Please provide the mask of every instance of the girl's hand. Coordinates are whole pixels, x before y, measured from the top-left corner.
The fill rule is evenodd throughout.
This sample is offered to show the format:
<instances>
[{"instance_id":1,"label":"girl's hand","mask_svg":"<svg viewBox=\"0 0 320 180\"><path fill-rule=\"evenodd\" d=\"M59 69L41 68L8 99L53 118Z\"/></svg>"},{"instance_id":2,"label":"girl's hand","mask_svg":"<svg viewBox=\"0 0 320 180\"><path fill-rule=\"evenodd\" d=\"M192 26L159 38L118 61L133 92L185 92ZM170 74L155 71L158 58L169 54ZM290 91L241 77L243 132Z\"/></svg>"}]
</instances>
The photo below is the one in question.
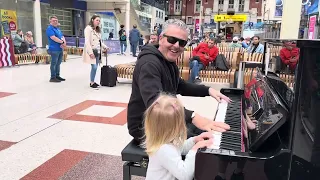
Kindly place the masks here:
<instances>
[{"instance_id":1,"label":"girl's hand","mask_svg":"<svg viewBox=\"0 0 320 180\"><path fill-rule=\"evenodd\" d=\"M201 141L206 140L212 140L213 138L214 137L212 132L204 132L194 138L194 142L195 144Z\"/></svg>"},{"instance_id":2,"label":"girl's hand","mask_svg":"<svg viewBox=\"0 0 320 180\"><path fill-rule=\"evenodd\" d=\"M193 147L192 150L196 151L200 148L208 147L212 145L213 144L213 140L211 139L207 140L205 140L197 142Z\"/></svg>"}]
</instances>

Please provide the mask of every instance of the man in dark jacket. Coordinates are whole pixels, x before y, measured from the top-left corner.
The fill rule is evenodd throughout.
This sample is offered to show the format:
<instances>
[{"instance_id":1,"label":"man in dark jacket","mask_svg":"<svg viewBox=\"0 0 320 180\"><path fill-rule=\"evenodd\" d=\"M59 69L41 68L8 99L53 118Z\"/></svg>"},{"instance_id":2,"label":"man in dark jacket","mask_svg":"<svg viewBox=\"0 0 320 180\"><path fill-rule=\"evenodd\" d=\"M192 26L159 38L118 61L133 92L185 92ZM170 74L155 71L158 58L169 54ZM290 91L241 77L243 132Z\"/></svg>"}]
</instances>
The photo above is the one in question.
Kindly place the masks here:
<instances>
[{"instance_id":1,"label":"man in dark jacket","mask_svg":"<svg viewBox=\"0 0 320 180\"><path fill-rule=\"evenodd\" d=\"M130 31L129 35L129 39L131 47L131 52L132 50L133 57L137 57L136 54L137 47L140 39L140 33L138 29L137 30L137 25L133 25L133 29Z\"/></svg>"},{"instance_id":2,"label":"man in dark jacket","mask_svg":"<svg viewBox=\"0 0 320 180\"><path fill-rule=\"evenodd\" d=\"M133 73L132 91L128 106L128 113L127 117L129 133L136 141L140 142L144 135L143 128L143 115L145 111L155 100L161 92L169 93L174 95L179 94L186 96L196 96L200 97L211 96L220 101L221 98L230 101L230 99L214 89L201 85L192 84L184 81L180 77L178 68L175 62L184 50L184 46L187 44L188 34L188 28L182 21L174 19L169 19L165 24L162 32L160 36L159 45L149 45L144 47L140 53ZM222 132L231 128L226 124L213 121L201 116L190 110L185 110L186 124L193 124L200 129L209 131L214 130Z\"/></svg>"}]
</instances>

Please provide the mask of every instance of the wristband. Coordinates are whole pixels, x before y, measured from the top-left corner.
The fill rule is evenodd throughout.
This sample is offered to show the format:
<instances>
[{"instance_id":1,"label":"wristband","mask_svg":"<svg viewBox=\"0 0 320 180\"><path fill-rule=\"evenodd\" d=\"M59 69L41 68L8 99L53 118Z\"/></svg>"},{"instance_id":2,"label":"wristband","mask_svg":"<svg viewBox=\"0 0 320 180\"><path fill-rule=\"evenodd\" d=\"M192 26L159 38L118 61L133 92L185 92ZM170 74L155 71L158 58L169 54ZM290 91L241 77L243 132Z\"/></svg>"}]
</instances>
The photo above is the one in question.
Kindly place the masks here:
<instances>
[{"instance_id":1,"label":"wristband","mask_svg":"<svg viewBox=\"0 0 320 180\"><path fill-rule=\"evenodd\" d=\"M63 39L61 44L65 44L64 43Z\"/></svg>"}]
</instances>

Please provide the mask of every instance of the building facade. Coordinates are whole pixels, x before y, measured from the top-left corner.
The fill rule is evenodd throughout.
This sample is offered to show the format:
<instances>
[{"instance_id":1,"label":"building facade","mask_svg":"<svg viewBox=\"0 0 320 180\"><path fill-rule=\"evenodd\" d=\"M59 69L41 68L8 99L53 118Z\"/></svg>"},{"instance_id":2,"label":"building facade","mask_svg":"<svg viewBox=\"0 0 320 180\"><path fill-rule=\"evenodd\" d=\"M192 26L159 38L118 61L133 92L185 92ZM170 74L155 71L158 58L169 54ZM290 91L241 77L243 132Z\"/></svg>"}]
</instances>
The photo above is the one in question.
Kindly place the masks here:
<instances>
[{"instance_id":1,"label":"building facade","mask_svg":"<svg viewBox=\"0 0 320 180\"><path fill-rule=\"evenodd\" d=\"M168 0L166 8L167 19L175 18L180 19L186 22L190 29L190 34L197 34L201 28L202 32L216 32L218 27L217 23L212 20L215 15L222 15L227 14L228 9L233 9L235 12L235 14L242 14L247 16L247 22L252 22L254 23L262 21L262 8L263 0ZM222 22L219 29L225 32L228 28L232 34L241 34L243 22ZM203 13L201 16L202 21L201 25L199 24L200 20L200 13L201 5L203 8Z\"/></svg>"}]
</instances>

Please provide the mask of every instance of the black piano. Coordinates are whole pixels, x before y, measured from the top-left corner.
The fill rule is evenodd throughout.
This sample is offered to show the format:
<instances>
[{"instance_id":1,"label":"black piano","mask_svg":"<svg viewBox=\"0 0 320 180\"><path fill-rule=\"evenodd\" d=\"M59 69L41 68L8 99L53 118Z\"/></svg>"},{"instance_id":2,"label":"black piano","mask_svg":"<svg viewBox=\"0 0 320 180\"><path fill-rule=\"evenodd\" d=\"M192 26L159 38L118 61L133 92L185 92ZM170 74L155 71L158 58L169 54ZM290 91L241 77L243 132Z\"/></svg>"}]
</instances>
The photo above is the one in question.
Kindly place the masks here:
<instances>
[{"instance_id":1,"label":"black piano","mask_svg":"<svg viewBox=\"0 0 320 180\"><path fill-rule=\"evenodd\" d=\"M215 133L214 144L212 147L199 150L196 156L195 169L195 180L315 180L320 178L320 41L302 40L296 40L297 45L300 49L300 57L298 66L296 71L294 89L289 88L275 73L269 72L266 73L262 68L256 70L250 83L248 83L244 89L222 89L221 92L229 97L233 100L232 104L223 102L219 103L215 120L225 122L230 125L231 129L224 133ZM265 40L271 42L280 40ZM318 119L316 112L319 112Z\"/></svg>"}]
</instances>

